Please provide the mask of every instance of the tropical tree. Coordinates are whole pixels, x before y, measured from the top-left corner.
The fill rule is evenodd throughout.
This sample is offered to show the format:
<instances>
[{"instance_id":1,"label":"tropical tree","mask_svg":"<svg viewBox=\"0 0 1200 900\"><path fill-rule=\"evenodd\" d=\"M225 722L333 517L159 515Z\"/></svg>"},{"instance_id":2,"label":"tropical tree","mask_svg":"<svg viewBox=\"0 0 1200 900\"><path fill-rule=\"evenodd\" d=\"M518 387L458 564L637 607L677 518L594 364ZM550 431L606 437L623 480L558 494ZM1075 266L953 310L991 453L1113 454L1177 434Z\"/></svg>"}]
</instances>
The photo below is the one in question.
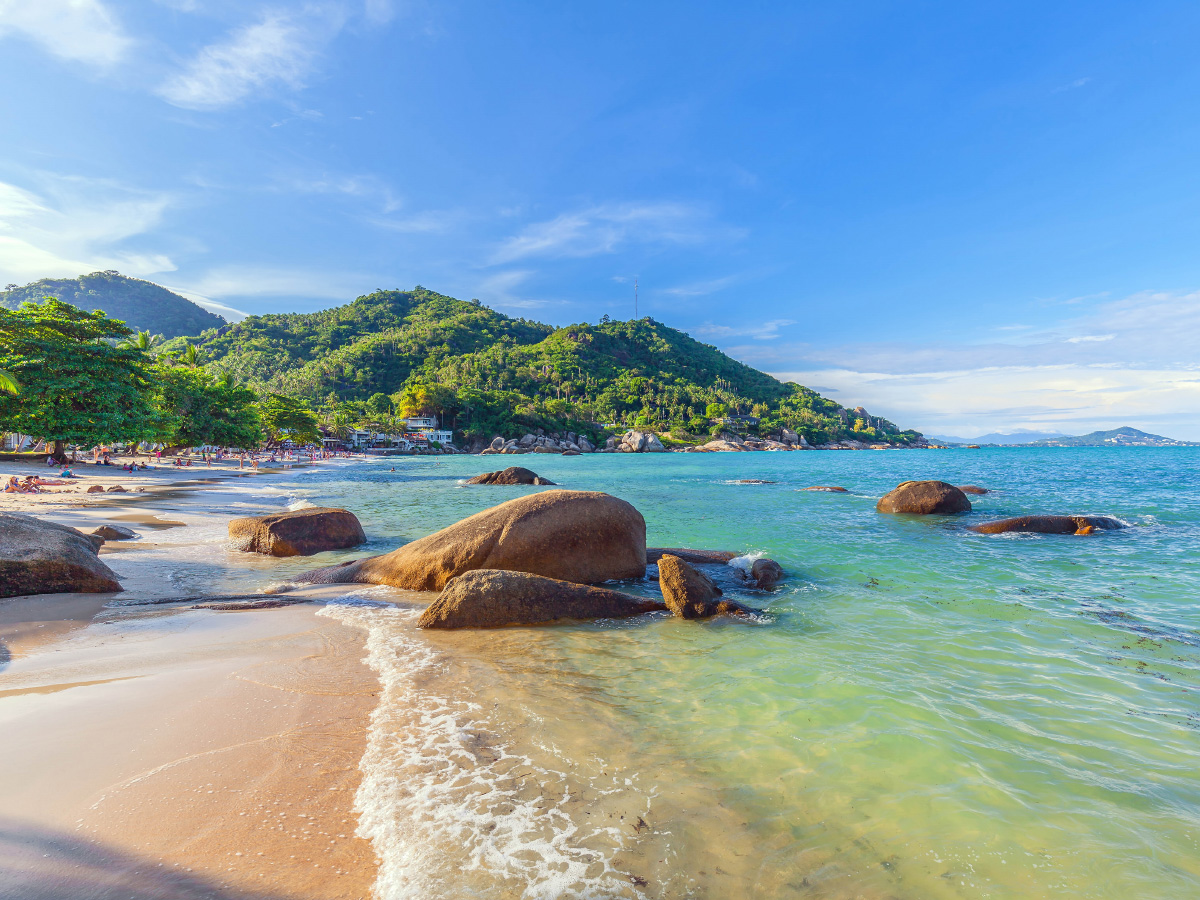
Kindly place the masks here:
<instances>
[{"instance_id":1,"label":"tropical tree","mask_svg":"<svg viewBox=\"0 0 1200 900\"><path fill-rule=\"evenodd\" d=\"M117 346L136 349L148 355L155 355L164 338L162 334L152 334L148 331L140 331L120 342Z\"/></svg>"},{"instance_id":2,"label":"tropical tree","mask_svg":"<svg viewBox=\"0 0 1200 900\"><path fill-rule=\"evenodd\" d=\"M318 443L322 438L316 415L304 405L301 401L278 394L270 394L257 405L263 428L271 444L278 444L285 440L291 440L297 444Z\"/></svg>"},{"instance_id":3,"label":"tropical tree","mask_svg":"<svg viewBox=\"0 0 1200 900\"><path fill-rule=\"evenodd\" d=\"M0 430L40 435L54 443L54 457L63 459L64 444L147 440L156 437L162 426L160 413L152 403L149 363L139 350L113 346L110 340L129 337L131 329L100 311L88 312L49 297L40 304L25 303L16 312L0 308L0 368L18 379L22 389L19 395L0 394Z\"/></svg>"},{"instance_id":4,"label":"tropical tree","mask_svg":"<svg viewBox=\"0 0 1200 900\"><path fill-rule=\"evenodd\" d=\"M248 449L259 447L262 443L263 429L255 393L240 385L226 374L216 379L202 369L163 365L156 368L159 384L159 402L165 422L169 423L163 439L170 444L179 447L210 445Z\"/></svg>"}]
</instances>

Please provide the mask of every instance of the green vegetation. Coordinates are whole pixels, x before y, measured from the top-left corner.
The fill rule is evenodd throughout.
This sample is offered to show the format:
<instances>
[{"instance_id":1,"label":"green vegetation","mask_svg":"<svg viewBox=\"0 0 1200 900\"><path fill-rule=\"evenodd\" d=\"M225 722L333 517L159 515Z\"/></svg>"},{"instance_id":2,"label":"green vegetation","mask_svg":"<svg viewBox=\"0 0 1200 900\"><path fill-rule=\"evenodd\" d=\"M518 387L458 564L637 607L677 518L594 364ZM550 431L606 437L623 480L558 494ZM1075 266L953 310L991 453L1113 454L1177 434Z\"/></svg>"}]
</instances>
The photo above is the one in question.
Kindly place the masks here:
<instances>
[{"instance_id":1,"label":"green vegetation","mask_svg":"<svg viewBox=\"0 0 1200 900\"><path fill-rule=\"evenodd\" d=\"M802 386L781 382L652 319L553 328L419 288L408 291L377 291L345 306L315 313L254 316L219 331L208 331L197 340L209 367L232 373L257 390L300 398L319 410L326 426L335 430L351 423L390 426L400 417L431 413L468 438L517 435L531 429L571 430L599 437L601 424L669 431L679 440L691 440L724 430L769 435L789 427L816 443L834 439L903 442L918 437L862 410L850 411ZM178 339L165 345L168 352L187 352L188 343Z\"/></svg>"},{"instance_id":2,"label":"green vegetation","mask_svg":"<svg viewBox=\"0 0 1200 900\"><path fill-rule=\"evenodd\" d=\"M16 311L23 302L39 303L44 296L51 296L84 310L102 310L110 317L123 321L131 327L170 337L198 334L206 329L223 327L225 320L170 290L147 281L125 277L114 271L103 271L72 279L44 279L22 287L10 285L0 293L0 306Z\"/></svg>"}]
</instances>

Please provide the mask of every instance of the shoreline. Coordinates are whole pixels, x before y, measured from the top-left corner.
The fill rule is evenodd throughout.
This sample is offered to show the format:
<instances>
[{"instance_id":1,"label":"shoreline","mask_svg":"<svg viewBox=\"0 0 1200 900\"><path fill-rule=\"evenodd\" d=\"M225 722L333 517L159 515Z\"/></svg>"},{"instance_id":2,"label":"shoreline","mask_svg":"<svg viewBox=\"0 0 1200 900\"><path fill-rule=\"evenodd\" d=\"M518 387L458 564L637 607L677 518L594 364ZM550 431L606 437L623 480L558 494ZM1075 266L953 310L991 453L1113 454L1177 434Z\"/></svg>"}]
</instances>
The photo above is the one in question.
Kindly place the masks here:
<instances>
[{"instance_id":1,"label":"shoreline","mask_svg":"<svg viewBox=\"0 0 1200 900\"><path fill-rule=\"evenodd\" d=\"M321 600L347 593L343 588L302 592L315 601L271 610L223 611L121 604L146 594L169 597L179 592L163 575L137 569L127 578L125 594L46 594L0 600L0 898L368 898L378 869L371 843L356 836L355 795L368 722L379 695L379 680L363 662L365 635L358 629L318 615ZM88 531L103 521L137 522L148 529L194 524L170 519L203 519L208 478L180 478L180 470L163 468L130 474L115 468L127 486L145 490L120 494L6 495L0 510L32 514ZM211 475L214 483L258 473L191 467L186 476ZM139 564L136 551L150 541L117 545L120 560Z\"/></svg>"}]
</instances>

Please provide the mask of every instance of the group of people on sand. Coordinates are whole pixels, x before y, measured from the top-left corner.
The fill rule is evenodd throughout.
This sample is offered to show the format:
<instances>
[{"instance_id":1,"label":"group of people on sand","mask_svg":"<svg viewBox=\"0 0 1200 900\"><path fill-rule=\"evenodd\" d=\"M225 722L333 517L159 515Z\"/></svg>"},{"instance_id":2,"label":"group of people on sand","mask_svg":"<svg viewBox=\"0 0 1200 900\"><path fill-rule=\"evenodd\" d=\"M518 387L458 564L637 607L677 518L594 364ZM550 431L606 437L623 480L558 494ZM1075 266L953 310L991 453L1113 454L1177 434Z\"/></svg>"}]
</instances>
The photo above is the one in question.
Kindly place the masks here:
<instances>
[{"instance_id":1,"label":"group of people on sand","mask_svg":"<svg viewBox=\"0 0 1200 900\"><path fill-rule=\"evenodd\" d=\"M64 469L59 479L44 479L37 475L27 475L23 480L16 476L11 476L3 490L4 493L40 493L43 487L65 485L71 484L70 480L76 477L70 469Z\"/></svg>"}]
</instances>

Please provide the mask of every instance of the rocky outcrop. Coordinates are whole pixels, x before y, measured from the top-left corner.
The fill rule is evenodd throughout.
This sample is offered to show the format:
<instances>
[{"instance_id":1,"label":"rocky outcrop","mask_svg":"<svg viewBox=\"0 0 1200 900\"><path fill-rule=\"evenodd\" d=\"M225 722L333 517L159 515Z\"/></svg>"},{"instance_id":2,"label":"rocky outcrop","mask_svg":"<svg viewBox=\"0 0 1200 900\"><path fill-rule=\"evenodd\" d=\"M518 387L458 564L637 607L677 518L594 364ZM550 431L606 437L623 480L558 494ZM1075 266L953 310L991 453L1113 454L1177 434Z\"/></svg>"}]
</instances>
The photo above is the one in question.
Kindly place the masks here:
<instances>
[{"instance_id":1,"label":"rocky outcrop","mask_svg":"<svg viewBox=\"0 0 1200 900\"><path fill-rule=\"evenodd\" d=\"M807 491L842 493L846 493L848 492L846 488L839 486L810 486L802 489L802 490Z\"/></svg>"},{"instance_id":2,"label":"rocky outcrop","mask_svg":"<svg viewBox=\"0 0 1200 900\"><path fill-rule=\"evenodd\" d=\"M99 559L97 552L102 539L85 535L75 529L23 515L0 513L0 597L65 592L120 592L122 588L115 573Z\"/></svg>"},{"instance_id":3,"label":"rocky outcrop","mask_svg":"<svg viewBox=\"0 0 1200 900\"><path fill-rule=\"evenodd\" d=\"M965 494L955 486L941 481L911 481L903 483L880 499L877 504L877 510L882 513L890 513L924 515L939 514L953 514L971 511L971 504Z\"/></svg>"},{"instance_id":4,"label":"rocky outcrop","mask_svg":"<svg viewBox=\"0 0 1200 900\"><path fill-rule=\"evenodd\" d=\"M497 569L530 573L580 584L644 577L646 564L645 521L639 512L627 502L600 492L556 490L530 494L482 511L447 528L386 554L308 573L296 580L311 583L375 583L414 590L439 591L453 577L477 569Z\"/></svg>"},{"instance_id":5,"label":"rocky outcrop","mask_svg":"<svg viewBox=\"0 0 1200 900\"><path fill-rule=\"evenodd\" d=\"M774 587L785 576L782 567L775 561L768 558L761 558L754 561L750 571L750 579L761 589L768 590Z\"/></svg>"},{"instance_id":6,"label":"rocky outcrop","mask_svg":"<svg viewBox=\"0 0 1200 900\"><path fill-rule=\"evenodd\" d=\"M121 541L138 539L139 535L130 529L122 526L106 524L92 530L91 535L99 537L104 541Z\"/></svg>"},{"instance_id":7,"label":"rocky outcrop","mask_svg":"<svg viewBox=\"0 0 1200 900\"><path fill-rule=\"evenodd\" d=\"M543 478L525 467L510 467L501 471L487 473L470 478L466 483L474 485L554 485L555 483Z\"/></svg>"},{"instance_id":8,"label":"rocky outcrop","mask_svg":"<svg viewBox=\"0 0 1200 900\"><path fill-rule=\"evenodd\" d=\"M1125 527L1119 520L1110 517L1098 516L1030 515L1011 518L970 526L970 530L983 534L1026 533L1055 534L1091 534L1098 530L1116 530Z\"/></svg>"},{"instance_id":9,"label":"rocky outcrop","mask_svg":"<svg viewBox=\"0 0 1200 900\"><path fill-rule=\"evenodd\" d=\"M356 516L344 509L314 507L268 515L238 518L230 521L228 526L230 541L234 549L280 557L305 556L328 550L349 548L362 543L367 539Z\"/></svg>"},{"instance_id":10,"label":"rocky outcrop","mask_svg":"<svg viewBox=\"0 0 1200 900\"><path fill-rule=\"evenodd\" d=\"M654 599L633 596L609 589L593 587L527 573L492 569L477 569L454 577L421 616L418 627L441 629L499 627L513 625L536 625L564 619L585 619L627 617L664 609L664 604Z\"/></svg>"},{"instance_id":11,"label":"rocky outcrop","mask_svg":"<svg viewBox=\"0 0 1200 900\"><path fill-rule=\"evenodd\" d=\"M670 554L692 564L725 564L739 555L728 551L702 550L683 548L647 548L647 564L656 564L663 555Z\"/></svg>"},{"instance_id":12,"label":"rocky outcrop","mask_svg":"<svg viewBox=\"0 0 1200 900\"><path fill-rule=\"evenodd\" d=\"M758 479L741 479L734 482L738 484L757 485L772 485L777 484L777 482L768 480Z\"/></svg>"},{"instance_id":13,"label":"rocky outcrop","mask_svg":"<svg viewBox=\"0 0 1200 900\"><path fill-rule=\"evenodd\" d=\"M751 611L735 601L719 599L723 592L705 575L697 571L692 565L676 556L666 554L658 560L659 582L667 608L676 616L687 619L701 619L723 614L745 614Z\"/></svg>"},{"instance_id":14,"label":"rocky outcrop","mask_svg":"<svg viewBox=\"0 0 1200 900\"><path fill-rule=\"evenodd\" d=\"M694 450L698 452L734 452L745 451L748 449L744 444L721 439L717 439L698 446Z\"/></svg>"},{"instance_id":15,"label":"rocky outcrop","mask_svg":"<svg viewBox=\"0 0 1200 900\"><path fill-rule=\"evenodd\" d=\"M976 485L965 485L959 486L959 490L968 495L985 495L991 492L990 490Z\"/></svg>"},{"instance_id":16,"label":"rocky outcrop","mask_svg":"<svg viewBox=\"0 0 1200 900\"><path fill-rule=\"evenodd\" d=\"M651 432L644 432L633 430L625 432L618 440L612 439L614 448L620 452L666 452L666 449L657 435Z\"/></svg>"}]
</instances>

